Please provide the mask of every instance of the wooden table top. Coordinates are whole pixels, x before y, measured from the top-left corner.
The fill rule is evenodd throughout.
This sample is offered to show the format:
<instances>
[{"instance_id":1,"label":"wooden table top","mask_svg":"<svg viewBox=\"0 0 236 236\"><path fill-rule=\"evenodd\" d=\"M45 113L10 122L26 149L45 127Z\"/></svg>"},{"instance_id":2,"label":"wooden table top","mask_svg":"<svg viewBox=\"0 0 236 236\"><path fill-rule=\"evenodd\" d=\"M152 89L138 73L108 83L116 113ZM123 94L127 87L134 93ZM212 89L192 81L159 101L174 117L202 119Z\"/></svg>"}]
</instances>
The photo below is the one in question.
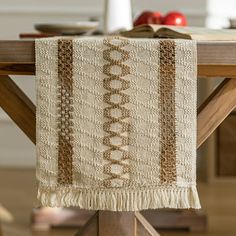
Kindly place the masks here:
<instances>
[{"instance_id":1,"label":"wooden table top","mask_svg":"<svg viewBox=\"0 0 236 236\"><path fill-rule=\"evenodd\" d=\"M213 77L217 76L230 77L236 77L236 41L201 41L197 43L198 65L198 74L201 76L206 76ZM35 44L34 40L0 40L0 74L26 74L30 75L35 74Z\"/></svg>"}]
</instances>

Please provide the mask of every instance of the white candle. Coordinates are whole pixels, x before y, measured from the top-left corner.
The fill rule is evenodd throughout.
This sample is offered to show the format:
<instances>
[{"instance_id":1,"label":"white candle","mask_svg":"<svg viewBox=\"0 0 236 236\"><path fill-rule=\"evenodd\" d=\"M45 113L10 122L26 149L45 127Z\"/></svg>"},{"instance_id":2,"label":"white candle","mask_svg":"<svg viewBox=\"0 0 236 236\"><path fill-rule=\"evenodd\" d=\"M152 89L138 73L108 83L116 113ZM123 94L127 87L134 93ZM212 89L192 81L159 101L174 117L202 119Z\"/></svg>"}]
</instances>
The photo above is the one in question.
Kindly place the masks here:
<instances>
[{"instance_id":1,"label":"white candle","mask_svg":"<svg viewBox=\"0 0 236 236\"><path fill-rule=\"evenodd\" d=\"M105 0L105 10L104 17L105 15L104 26L104 32L107 33L111 33L118 30L123 29L128 30L132 28L133 27L132 18L131 1L129 0Z\"/></svg>"}]
</instances>

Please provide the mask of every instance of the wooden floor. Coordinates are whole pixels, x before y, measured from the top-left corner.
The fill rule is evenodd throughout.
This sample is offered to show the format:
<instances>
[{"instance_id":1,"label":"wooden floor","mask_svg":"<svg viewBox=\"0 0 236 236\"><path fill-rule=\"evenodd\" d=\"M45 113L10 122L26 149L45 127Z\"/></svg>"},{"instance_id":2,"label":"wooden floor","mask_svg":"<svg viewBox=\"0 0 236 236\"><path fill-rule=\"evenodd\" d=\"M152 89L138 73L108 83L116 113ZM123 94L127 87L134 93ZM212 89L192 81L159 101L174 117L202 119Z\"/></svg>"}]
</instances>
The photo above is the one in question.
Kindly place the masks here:
<instances>
[{"instance_id":1,"label":"wooden floor","mask_svg":"<svg viewBox=\"0 0 236 236\"><path fill-rule=\"evenodd\" d=\"M52 230L49 232L32 232L30 228L30 216L32 205L38 203L35 201L36 191L35 174L34 170L27 170L23 169L19 170L14 170L0 169L0 202L14 215L15 219L14 223L10 224L3 224L3 236L72 236L75 230ZM209 221L208 232L204 233L173 232L161 232L161 236L183 236L187 235L192 236L236 236L236 185L230 184L211 185L199 184L199 191L203 209L207 212Z\"/></svg>"}]
</instances>

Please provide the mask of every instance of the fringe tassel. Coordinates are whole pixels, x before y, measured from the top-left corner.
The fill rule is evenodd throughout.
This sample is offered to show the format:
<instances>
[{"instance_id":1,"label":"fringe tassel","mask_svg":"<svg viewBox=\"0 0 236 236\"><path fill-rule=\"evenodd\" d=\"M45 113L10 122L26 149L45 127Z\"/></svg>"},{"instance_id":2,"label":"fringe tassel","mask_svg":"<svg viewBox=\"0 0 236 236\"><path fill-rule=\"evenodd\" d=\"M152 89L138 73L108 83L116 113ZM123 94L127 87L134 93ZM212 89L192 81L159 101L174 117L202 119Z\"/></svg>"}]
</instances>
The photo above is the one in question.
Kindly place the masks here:
<instances>
[{"instance_id":1,"label":"fringe tassel","mask_svg":"<svg viewBox=\"0 0 236 236\"><path fill-rule=\"evenodd\" d=\"M99 210L122 211L137 211L146 209L169 208L193 208L197 209L201 208L196 187L195 186L183 188L184 187L172 188L142 189L144 190L105 189L101 190L75 189L67 187L50 187L40 186L38 190L38 200L41 202L42 206L55 207L68 207L72 206L90 210Z\"/></svg>"}]
</instances>

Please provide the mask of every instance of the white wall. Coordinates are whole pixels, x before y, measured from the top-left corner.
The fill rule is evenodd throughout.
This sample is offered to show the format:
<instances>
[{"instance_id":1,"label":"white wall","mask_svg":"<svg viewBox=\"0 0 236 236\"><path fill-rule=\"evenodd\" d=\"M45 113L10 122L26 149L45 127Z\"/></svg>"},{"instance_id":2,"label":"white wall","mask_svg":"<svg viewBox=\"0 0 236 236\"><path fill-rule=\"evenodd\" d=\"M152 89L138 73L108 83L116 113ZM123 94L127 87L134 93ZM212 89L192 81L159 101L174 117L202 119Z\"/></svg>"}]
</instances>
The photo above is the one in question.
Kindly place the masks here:
<instances>
[{"instance_id":1,"label":"white wall","mask_svg":"<svg viewBox=\"0 0 236 236\"><path fill-rule=\"evenodd\" d=\"M73 21L87 19L92 16L101 17L103 9L103 0L21 0L0 0L0 39L17 39L20 32L32 32L34 23L45 22L68 21ZM34 146L25 136L8 118L4 113L0 112L0 166L31 166L35 165L35 150ZM207 14L206 7L206 0L133 0L133 8L135 13L148 9L161 11L165 13L170 10L180 10L186 14L191 25L204 25ZM25 77L19 77L15 80L27 93L33 100L35 95L34 79L31 77L23 76Z\"/></svg>"}]
</instances>

